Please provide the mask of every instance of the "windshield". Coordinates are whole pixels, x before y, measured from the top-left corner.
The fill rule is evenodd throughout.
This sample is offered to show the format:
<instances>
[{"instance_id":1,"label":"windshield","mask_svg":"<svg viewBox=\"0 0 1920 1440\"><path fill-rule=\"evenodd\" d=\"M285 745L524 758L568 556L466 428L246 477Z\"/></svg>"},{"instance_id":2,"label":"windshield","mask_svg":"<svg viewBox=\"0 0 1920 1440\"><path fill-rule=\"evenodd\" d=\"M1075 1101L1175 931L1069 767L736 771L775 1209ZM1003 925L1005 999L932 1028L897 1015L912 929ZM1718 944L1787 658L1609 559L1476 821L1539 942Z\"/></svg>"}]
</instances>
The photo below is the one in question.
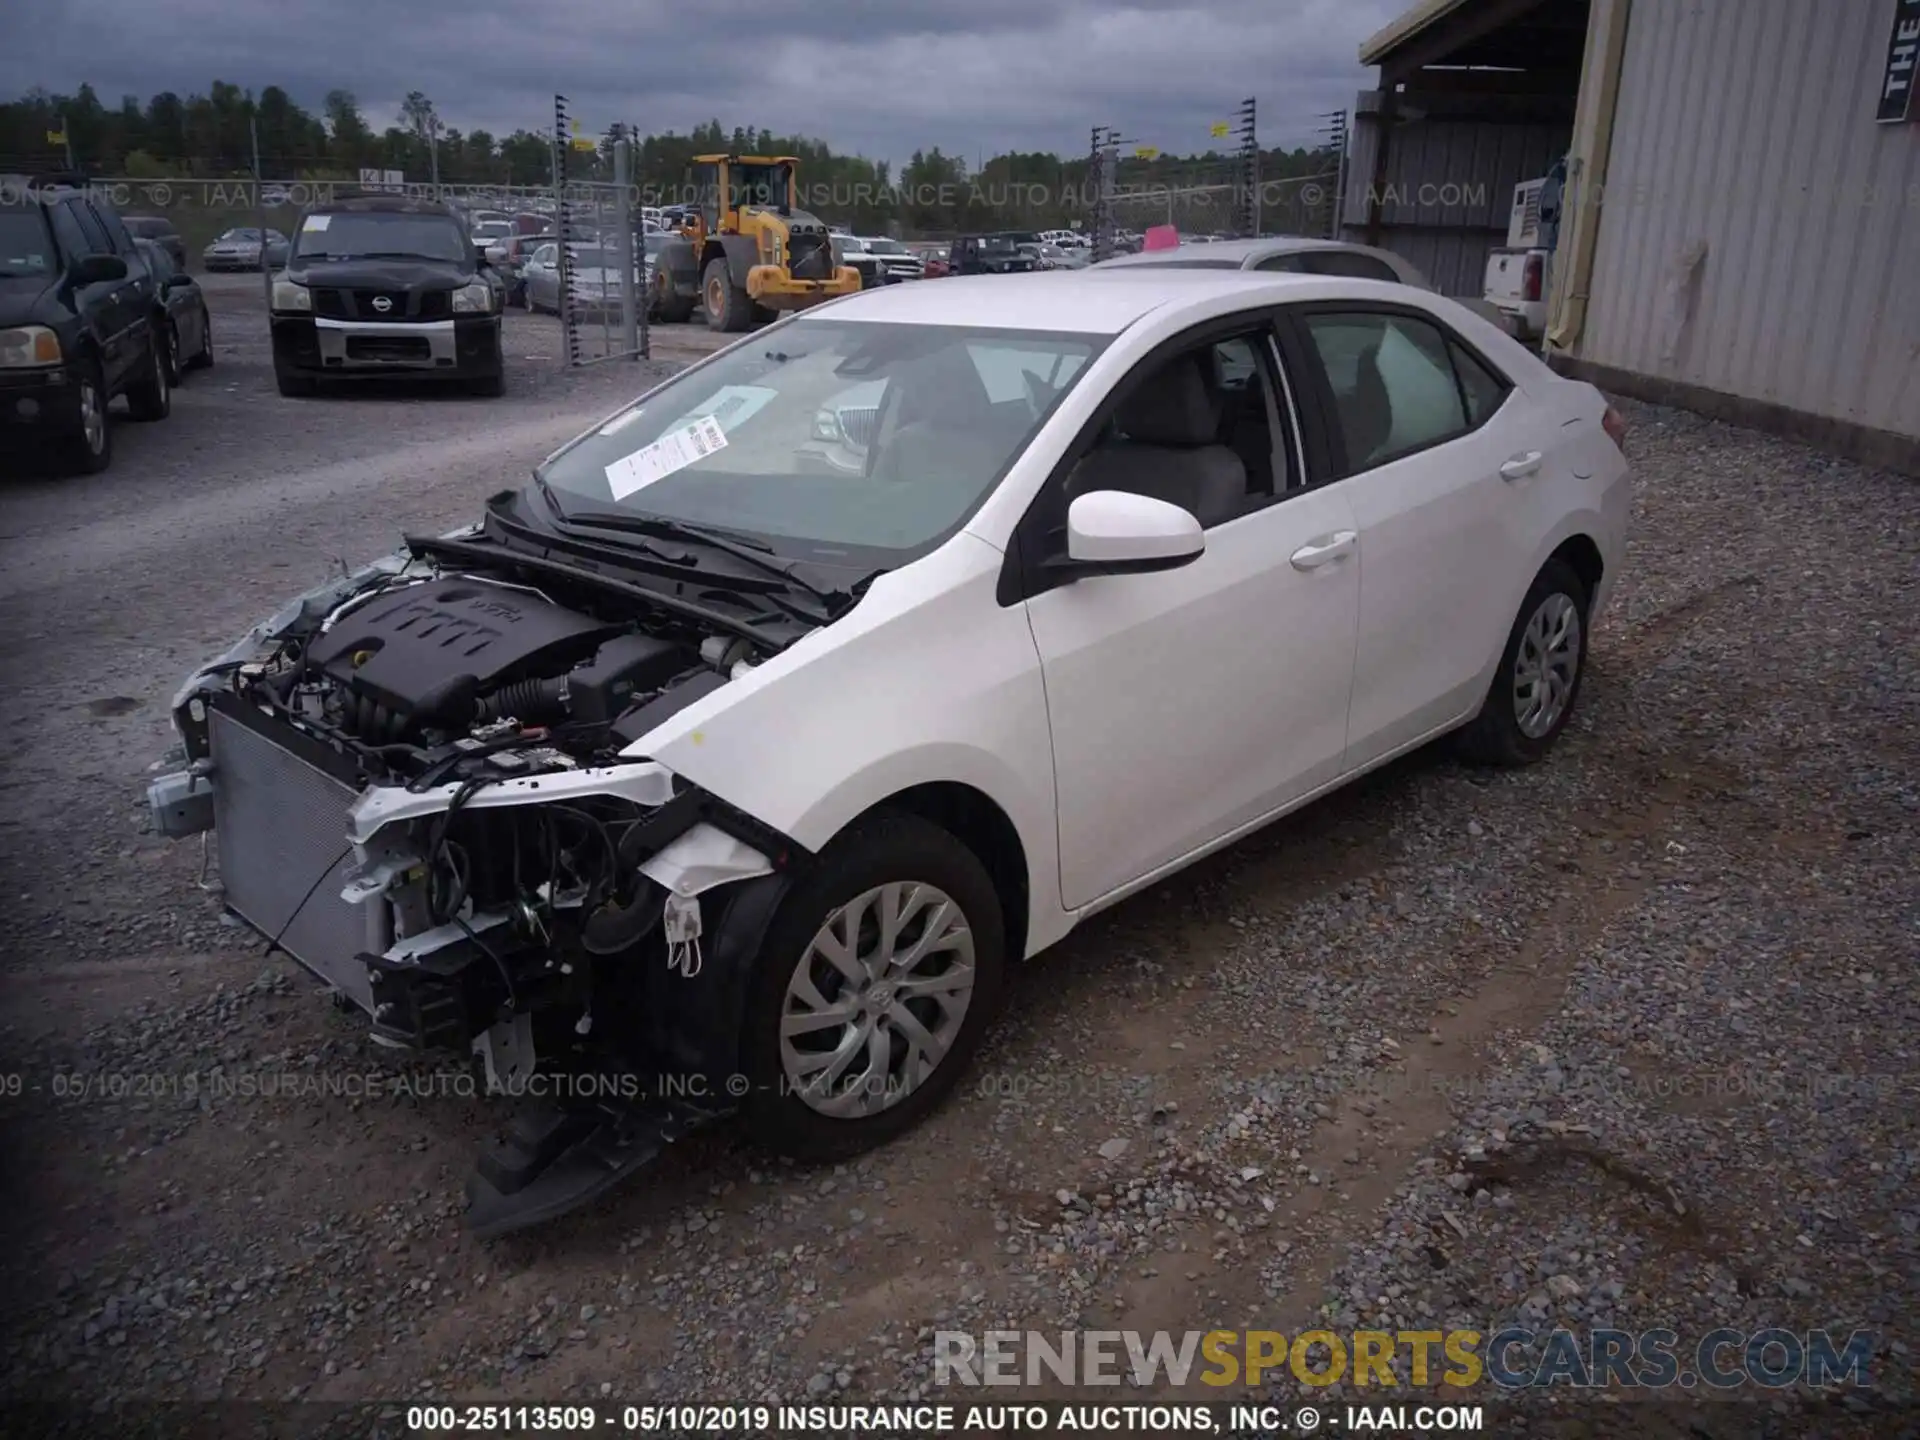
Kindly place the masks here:
<instances>
[{"instance_id":1,"label":"windshield","mask_svg":"<svg viewBox=\"0 0 1920 1440\"><path fill-rule=\"evenodd\" d=\"M472 259L472 241L451 217L390 212L338 212L308 216L303 222L295 254L298 259L341 259L373 255L413 257L459 263Z\"/></svg>"},{"instance_id":2,"label":"windshield","mask_svg":"<svg viewBox=\"0 0 1920 1440\"><path fill-rule=\"evenodd\" d=\"M673 237L664 233L654 233L644 237L645 252L646 256L656 256L668 245Z\"/></svg>"},{"instance_id":3,"label":"windshield","mask_svg":"<svg viewBox=\"0 0 1920 1440\"><path fill-rule=\"evenodd\" d=\"M513 229L511 222L504 220L488 220L479 222L474 228L473 235L477 238L495 238L511 234Z\"/></svg>"},{"instance_id":4,"label":"windshield","mask_svg":"<svg viewBox=\"0 0 1920 1440\"><path fill-rule=\"evenodd\" d=\"M38 207L0 208L0 276L17 277L51 275L55 268L53 247Z\"/></svg>"},{"instance_id":5,"label":"windshield","mask_svg":"<svg viewBox=\"0 0 1920 1440\"><path fill-rule=\"evenodd\" d=\"M260 238L260 232L256 229L243 229L229 229L217 237L216 243L225 242L248 242L257 243Z\"/></svg>"},{"instance_id":6,"label":"windshield","mask_svg":"<svg viewBox=\"0 0 1920 1440\"><path fill-rule=\"evenodd\" d=\"M877 239L867 243L867 248L877 253L892 255L905 254L909 253L902 243L889 239Z\"/></svg>"},{"instance_id":7,"label":"windshield","mask_svg":"<svg viewBox=\"0 0 1920 1440\"><path fill-rule=\"evenodd\" d=\"M570 514L611 509L755 534L788 554L831 564L901 564L950 535L987 495L1106 341L1103 337L896 323L868 324L819 318L794 320L684 375L556 456L541 473Z\"/></svg>"}]
</instances>

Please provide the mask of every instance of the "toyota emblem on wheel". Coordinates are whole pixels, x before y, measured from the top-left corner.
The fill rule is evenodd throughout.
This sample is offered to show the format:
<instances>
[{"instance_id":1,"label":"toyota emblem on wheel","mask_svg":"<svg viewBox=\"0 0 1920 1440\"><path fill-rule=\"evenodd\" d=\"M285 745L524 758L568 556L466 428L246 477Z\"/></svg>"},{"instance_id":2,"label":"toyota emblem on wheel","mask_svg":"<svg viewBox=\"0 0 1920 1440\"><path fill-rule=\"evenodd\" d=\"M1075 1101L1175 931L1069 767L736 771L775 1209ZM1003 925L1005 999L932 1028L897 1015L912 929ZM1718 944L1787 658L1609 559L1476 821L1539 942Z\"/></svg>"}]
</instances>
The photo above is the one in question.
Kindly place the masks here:
<instances>
[{"instance_id":1,"label":"toyota emblem on wheel","mask_svg":"<svg viewBox=\"0 0 1920 1440\"><path fill-rule=\"evenodd\" d=\"M392 309L393 301L388 297L383 295L373 298L372 305L375 311L385 314Z\"/></svg>"}]
</instances>

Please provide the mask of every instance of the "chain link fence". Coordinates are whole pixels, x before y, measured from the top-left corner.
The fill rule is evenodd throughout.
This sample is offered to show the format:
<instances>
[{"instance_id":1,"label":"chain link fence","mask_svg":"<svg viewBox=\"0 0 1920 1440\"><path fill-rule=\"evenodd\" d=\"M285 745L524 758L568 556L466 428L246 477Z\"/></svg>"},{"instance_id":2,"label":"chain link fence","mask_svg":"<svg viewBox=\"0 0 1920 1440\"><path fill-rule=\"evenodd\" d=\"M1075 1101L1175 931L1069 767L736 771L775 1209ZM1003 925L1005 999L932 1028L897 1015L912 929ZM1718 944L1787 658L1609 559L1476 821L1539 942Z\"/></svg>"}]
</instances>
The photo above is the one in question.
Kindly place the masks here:
<instances>
[{"instance_id":1,"label":"chain link fence","mask_svg":"<svg viewBox=\"0 0 1920 1440\"><path fill-rule=\"evenodd\" d=\"M559 291L568 365L581 366L616 359L645 358L650 352L648 314L652 286L640 221L631 186L624 183L578 183L567 186L559 199Z\"/></svg>"}]
</instances>

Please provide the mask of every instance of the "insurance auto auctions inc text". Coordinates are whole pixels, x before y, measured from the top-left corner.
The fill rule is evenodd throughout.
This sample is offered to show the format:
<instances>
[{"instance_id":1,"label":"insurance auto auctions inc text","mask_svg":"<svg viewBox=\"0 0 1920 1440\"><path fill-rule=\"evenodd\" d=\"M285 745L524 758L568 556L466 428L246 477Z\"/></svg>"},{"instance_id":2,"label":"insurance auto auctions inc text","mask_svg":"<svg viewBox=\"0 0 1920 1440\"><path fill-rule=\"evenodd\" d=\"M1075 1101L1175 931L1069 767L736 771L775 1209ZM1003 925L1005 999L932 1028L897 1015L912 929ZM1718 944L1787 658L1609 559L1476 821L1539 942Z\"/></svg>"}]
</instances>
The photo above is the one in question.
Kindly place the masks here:
<instances>
[{"instance_id":1,"label":"insurance auto auctions inc text","mask_svg":"<svg viewBox=\"0 0 1920 1440\"><path fill-rule=\"evenodd\" d=\"M1859 1330L1838 1339L1827 1331L1716 1329L1686 1340L1671 1330L1507 1330L1304 1331L1290 1336L1278 1331L1137 1332L1133 1331L935 1332L933 1347L935 1384L963 1386L1188 1386L1255 1388L1272 1379L1320 1388L1344 1381L1355 1388L1449 1387L1452 1394L1483 1383L1507 1390L1542 1387L1714 1392L1866 1385L1875 1336Z\"/></svg>"}]
</instances>

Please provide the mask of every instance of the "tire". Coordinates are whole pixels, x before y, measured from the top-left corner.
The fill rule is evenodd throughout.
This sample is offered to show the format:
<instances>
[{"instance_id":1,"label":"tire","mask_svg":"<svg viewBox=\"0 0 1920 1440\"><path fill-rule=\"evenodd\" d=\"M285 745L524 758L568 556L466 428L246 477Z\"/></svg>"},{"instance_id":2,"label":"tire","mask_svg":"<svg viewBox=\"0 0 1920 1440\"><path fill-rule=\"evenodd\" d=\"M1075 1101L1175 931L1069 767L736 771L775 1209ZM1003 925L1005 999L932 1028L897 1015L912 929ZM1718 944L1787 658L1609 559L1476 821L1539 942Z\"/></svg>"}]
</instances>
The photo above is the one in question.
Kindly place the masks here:
<instances>
[{"instance_id":1,"label":"tire","mask_svg":"<svg viewBox=\"0 0 1920 1440\"><path fill-rule=\"evenodd\" d=\"M741 332L747 329L751 320L751 299L746 290L733 282L729 264L725 257L716 257L703 269L702 294L708 328L723 332Z\"/></svg>"},{"instance_id":2,"label":"tire","mask_svg":"<svg viewBox=\"0 0 1920 1440\"><path fill-rule=\"evenodd\" d=\"M655 306L657 318L664 323L686 323L691 319L695 306L695 298L683 294L673 287L669 278L663 272L656 282L657 295Z\"/></svg>"},{"instance_id":3,"label":"tire","mask_svg":"<svg viewBox=\"0 0 1920 1440\"><path fill-rule=\"evenodd\" d=\"M167 356L171 343L168 337L170 332L156 329L149 339L149 355L145 373L126 392L131 416L138 421L151 422L163 420L171 413L171 385L170 372L173 367Z\"/></svg>"},{"instance_id":4,"label":"tire","mask_svg":"<svg viewBox=\"0 0 1920 1440\"><path fill-rule=\"evenodd\" d=\"M314 395L317 391L317 383L313 378L296 374L275 363L275 374L278 391L283 397L306 397Z\"/></svg>"},{"instance_id":5,"label":"tire","mask_svg":"<svg viewBox=\"0 0 1920 1440\"><path fill-rule=\"evenodd\" d=\"M163 347L162 356L166 369L169 387L177 387L180 383L182 368L179 339L177 328L169 319L160 333Z\"/></svg>"},{"instance_id":6,"label":"tire","mask_svg":"<svg viewBox=\"0 0 1920 1440\"><path fill-rule=\"evenodd\" d=\"M1569 564L1556 558L1548 561L1530 587L1512 626L1491 686L1478 714L1458 733L1458 747L1466 758L1484 764L1515 768L1544 759L1575 709L1584 670L1590 597L1583 582ZM1541 665L1543 639L1548 663Z\"/></svg>"},{"instance_id":7,"label":"tire","mask_svg":"<svg viewBox=\"0 0 1920 1440\"><path fill-rule=\"evenodd\" d=\"M202 347L194 356L185 362L186 368L195 370L210 368L214 365L214 353L210 317L203 305L200 318L201 323Z\"/></svg>"},{"instance_id":8,"label":"tire","mask_svg":"<svg viewBox=\"0 0 1920 1440\"><path fill-rule=\"evenodd\" d=\"M951 834L912 814L880 811L832 842L783 902L769 929L752 977L742 1039L743 1068L751 1084L744 1112L748 1127L761 1143L779 1153L810 1161L844 1158L885 1143L918 1123L952 1091L984 1037L998 1008L1005 967L1004 919L997 894L980 860ZM931 1071L907 1085L905 1073L834 1096L822 1092L823 1077L845 1083L855 1071L872 1076L857 1036L874 1023L856 1011L845 1025L828 1024L795 1036L791 1055L782 1036L782 1018L817 1010L789 992L804 966L819 998L837 1004L845 977L813 949L817 937L845 919L844 907L866 900L869 917L886 905L888 889L913 895L915 886L933 888L957 913L972 946L972 986L964 1004L943 1005L926 995L895 999L891 1014L912 999L923 1003L907 1013L930 1036L946 1042ZM856 1064L843 1074L811 1070L805 1056L829 1053L835 1041L848 1038ZM937 902L906 910L904 934L924 942L926 925L942 913ZM901 1029L888 1022L890 1062L908 1059ZM956 951L943 946L922 956L923 961L942 968L956 963ZM947 978L934 970L922 979Z\"/></svg>"},{"instance_id":9,"label":"tire","mask_svg":"<svg viewBox=\"0 0 1920 1440\"><path fill-rule=\"evenodd\" d=\"M79 381L80 427L61 445L64 468L73 474L95 474L107 470L112 460L112 431L108 413L109 401L103 373L96 362Z\"/></svg>"}]
</instances>

